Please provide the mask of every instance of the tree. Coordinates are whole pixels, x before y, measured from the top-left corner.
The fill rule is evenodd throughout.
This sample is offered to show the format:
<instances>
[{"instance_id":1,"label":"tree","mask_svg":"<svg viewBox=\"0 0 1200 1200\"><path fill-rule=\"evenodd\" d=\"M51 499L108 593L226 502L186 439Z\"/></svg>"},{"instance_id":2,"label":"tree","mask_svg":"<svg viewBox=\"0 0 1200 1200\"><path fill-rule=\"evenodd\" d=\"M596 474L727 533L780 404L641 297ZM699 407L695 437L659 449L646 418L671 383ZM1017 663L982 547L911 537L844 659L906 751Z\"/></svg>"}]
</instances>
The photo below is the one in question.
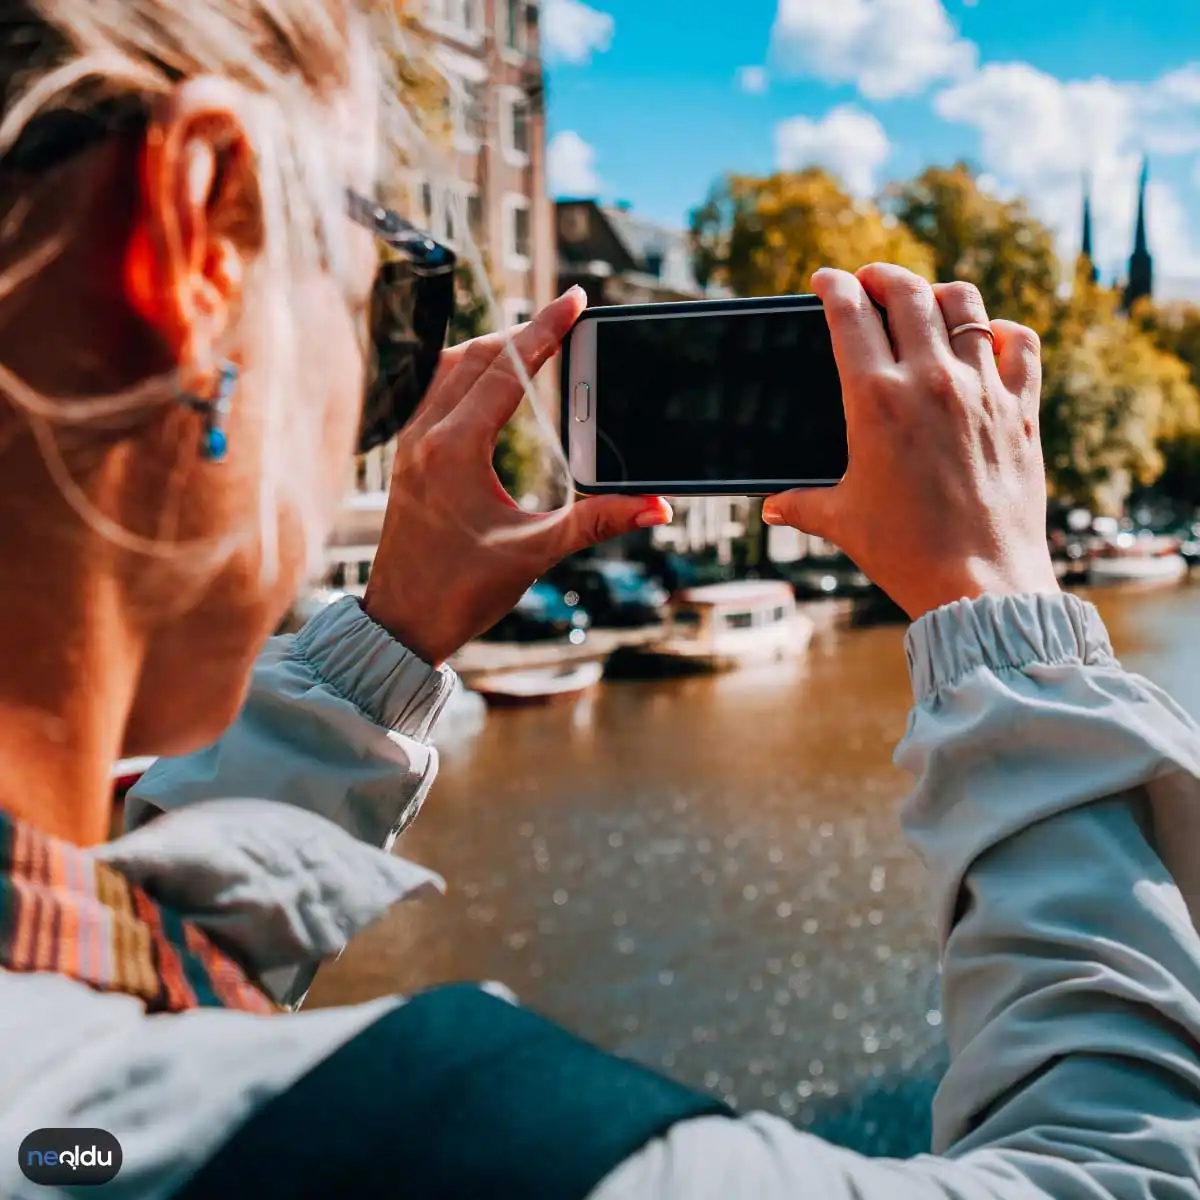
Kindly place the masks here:
<instances>
[{"instance_id":1,"label":"tree","mask_svg":"<svg viewBox=\"0 0 1200 1200\"><path fill-rule=\"evenodd\" d=\"M1070 300L1062 305L1045 344L1045 378L1042 401L1042 434L1050 483L1058 497L1105 512L1120 513L1133 486L1153 484L1166 466L1161 443L1189 428L1200 418L1200 398L1185 364L1161 348L1144 330L1119 312L1120 297L1114 291L1095 287L1081 277Z\"/></svg>"},{"instance_id":2,"label":"tree","mask_svg":"<svg viewBox=\"0 0 1200 1200\"><path fill-rule=\"evenodd\" d=\"M718 283L743 296L792 294L807 291L812 273L823 266L854 270L872 261L890 261L932 278L934 264L931 252L894 218L871 203L853 199L830 173L816 167L797 172L784 172L765 177L731 175L716 183L705 202L692 213L691 230L695 269L702 284Z\"/></svg>"},{"instance_id":3,"label":"tree","mask_svg":"<svg viewBox=\"0 0 1200 1200\"><path fill-rule=\"evenodd\" d=\"M981 190L972 169L961 163L951 168L931 167L915 179L892 190L890 207L898 219L933 256L935 276L938 282L969 281L978 286L991 316L1024 322L1044 336L1055 316L1057 293L1063 276L1051 231L1029 213L1023 200L1001 200Z\"/></svg>"},{"instance_id":4,"label":"tree","mask_svg":"<svg viewBox=\"0 0 1200 1200\"><path fill-rule=\"evenodd\" d=\"M1172 413L1172 420L1164 431L1160 447L1165 463L1163 474L1156 484L1156 490L1171 499L1190 507L1200 507L1200 409ZM1188 369L1193 386L1200 391L1200 307L1185 302L1159 306L1143 300L1134 310L1133 317L1139 328L1152 338L1162 350L1180 359Z\"/></svg>"}]
</instances>

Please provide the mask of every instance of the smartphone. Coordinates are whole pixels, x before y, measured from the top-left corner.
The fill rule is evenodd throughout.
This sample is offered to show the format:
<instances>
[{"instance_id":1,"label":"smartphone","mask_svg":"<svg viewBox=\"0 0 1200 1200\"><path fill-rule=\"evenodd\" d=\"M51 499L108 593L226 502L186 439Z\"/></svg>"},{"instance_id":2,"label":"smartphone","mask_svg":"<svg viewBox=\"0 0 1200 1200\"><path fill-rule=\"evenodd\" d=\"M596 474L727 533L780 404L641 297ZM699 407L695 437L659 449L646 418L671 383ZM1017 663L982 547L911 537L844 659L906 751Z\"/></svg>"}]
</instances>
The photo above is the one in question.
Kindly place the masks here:
<instances>
[{"instance_id":1,"label":"smartphone","mask_svg":"<svg viewBox=\"0 0 1200 1200\"><path fill-rule=\"evenodd\" d=\"M565 342L562 367L562 438L578 491L673 495L767 495L797 487L834 486L847 468L846 428L841 389L824 310L817 296L786 297L587 308Z\"/></svg>"}]
</instances>

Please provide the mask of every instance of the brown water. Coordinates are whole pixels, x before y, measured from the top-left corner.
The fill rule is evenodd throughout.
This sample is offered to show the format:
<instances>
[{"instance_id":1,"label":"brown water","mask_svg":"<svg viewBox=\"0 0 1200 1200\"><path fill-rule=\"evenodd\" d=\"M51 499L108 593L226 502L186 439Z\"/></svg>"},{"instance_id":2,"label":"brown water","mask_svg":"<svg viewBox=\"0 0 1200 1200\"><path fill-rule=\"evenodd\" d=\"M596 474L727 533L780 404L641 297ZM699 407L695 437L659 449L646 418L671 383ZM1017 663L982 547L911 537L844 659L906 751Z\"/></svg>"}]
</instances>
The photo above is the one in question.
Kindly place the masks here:
<instances>
[{"instance_id":1,"label":"brown water","mask_svg":"<svg viewBox=\"0 0 1200 1200\"><path fill-rule=\"evenodd\" d=\"M433 797L403 846L406 855L444 874L448 896L403 907L360 939L318 980L312 1003L348 1002L458 979L493 979L591 1039L728 1098L743 1109L767 1109L873 1153L908 1154L927 1148L927 1103L943 1064L936 965L923 872L899 836L897 813L907 779L890 764L893 747L903 733L910 695L898 627L823 633L802 662L716 677L664 682L611 684L577 707L495 712L475 740L446 754ZM1094 594L1126 665L1155 679L1200 716L1200 586L1159 591Z\"/></svg>"}]
</instances>

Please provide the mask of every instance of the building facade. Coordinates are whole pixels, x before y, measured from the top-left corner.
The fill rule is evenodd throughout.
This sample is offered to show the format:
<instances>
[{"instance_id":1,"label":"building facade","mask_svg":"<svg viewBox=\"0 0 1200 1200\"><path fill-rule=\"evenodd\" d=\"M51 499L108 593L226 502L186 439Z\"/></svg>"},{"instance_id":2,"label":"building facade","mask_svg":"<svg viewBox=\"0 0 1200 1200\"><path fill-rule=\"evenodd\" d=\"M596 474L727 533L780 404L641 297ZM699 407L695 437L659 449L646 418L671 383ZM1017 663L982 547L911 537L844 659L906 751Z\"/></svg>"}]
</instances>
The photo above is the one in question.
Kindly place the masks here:
<instances>
[{"instance_id":1,"label":"building facade","mask_svg":"<svg viewBox=\"0 0 1200 1200\"><path fill-rule=\"evenodd\" d=\"M546 186L545 84L541 58L539 5L533 0L419 0L406 6L432 44L433 68L445 83L447 144L435 148L431 164L409 171L400 204L408 217L438 239L461 250L466 230L483 257L506 324L521 323L552 299L555 277L554 217ZM328 551L328 583L351 592L362 592L378 540L395 449L389 444L356 461Z\"/></svg>"}]
</instances>

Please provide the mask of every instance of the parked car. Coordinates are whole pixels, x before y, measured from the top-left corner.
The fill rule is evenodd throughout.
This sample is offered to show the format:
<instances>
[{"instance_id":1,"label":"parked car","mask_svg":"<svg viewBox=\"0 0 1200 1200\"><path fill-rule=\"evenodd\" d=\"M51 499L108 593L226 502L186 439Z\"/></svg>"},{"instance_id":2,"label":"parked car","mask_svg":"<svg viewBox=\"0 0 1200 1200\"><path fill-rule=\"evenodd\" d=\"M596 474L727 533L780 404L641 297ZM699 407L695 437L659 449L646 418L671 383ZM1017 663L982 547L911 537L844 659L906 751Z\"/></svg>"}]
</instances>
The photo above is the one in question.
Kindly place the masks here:
<instances>
[{"instance_id":1,"label":"parked car","mask_svg":"<svg viewBox=\"0 0 1200 1200\"><path fill-rule=\"evenodd\" d=\"M596 558L564 562L550 577L566 597L584 605L598 626L619 627L635 627L662 622L668 593L662 585L650 577L641 565L628 561Z\"/></svg>"},{"instance_id":2,"label":"parked car","mask_svg":"<svg viewBox=\"0 0 1200 1200\"><path fill-rule=\"evenodd\" d=\"M545 579L534 583L506 616L483 636L486 641L527 642L566 638L575 643L582 642L591 623L591 615L581 604L577 595L565 595L560 588Z\"/></svg>"},{"instance_id":3,"label":"parked car","mask_svg":"<svg viewBox=\"0 0 1200 1200\"><path fill-rule=\"evenodd\" d=\"M872 590L872 584L865 574L845 555L827 557L806 557L791 563L774 565L781 577L792 583L798 599L847 598L866 596Z\"/></svg>"}]
</instances>

